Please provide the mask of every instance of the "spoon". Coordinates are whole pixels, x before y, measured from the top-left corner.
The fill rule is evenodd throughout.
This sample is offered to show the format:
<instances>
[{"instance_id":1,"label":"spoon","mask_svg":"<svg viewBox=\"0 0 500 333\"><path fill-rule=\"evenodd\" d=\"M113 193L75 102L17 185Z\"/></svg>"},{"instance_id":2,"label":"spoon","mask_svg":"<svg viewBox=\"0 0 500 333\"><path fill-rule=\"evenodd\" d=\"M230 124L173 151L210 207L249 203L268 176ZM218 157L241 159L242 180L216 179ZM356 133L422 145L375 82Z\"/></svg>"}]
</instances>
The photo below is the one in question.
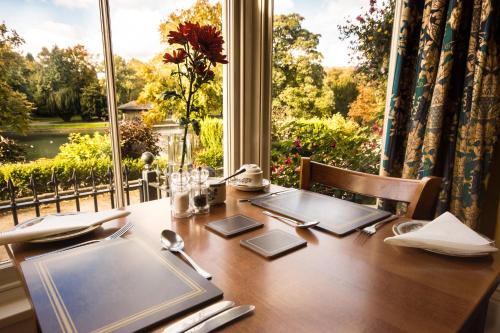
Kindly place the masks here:
<instances>
[{"instance_id":1,"label":"spoon","mask_svg":"<svg viewBox=\"0 0 500 333\"><path fill-rule=\"evenodd\" d=\"M273 217L285 223L300 229L306 229L315 226L319 224L319 221L314 221L300 222L278 215L274 214L268 211L263 211L263 214Z\"/></svg>"},{"instance_id":2,"label":"spoon","mask_svg":"<svg viewBox=\"0 0 500 333\"><path fill-rule=\"evenodd\" d=\"M211 274L202 269L196 262L183 251L184 246L184 242L180 235L171 230L166 229L161 232L161 243L164 248L172 252L177 252L181 254L191 265L200 275L207 279L211 279L212 278Z\"/></svg>"},{"instance_id":3,"label":"spoon","mask_svg":"<svg viewBox=\"0 0 500 333\"><path fill-rule=\"evenodd\" d=\"M217 183L217 184L221 184L232 178L245 172L246 170L247 169L243 168L237 171L233 174L225 178Z\"/></svg>"}]
</instances>

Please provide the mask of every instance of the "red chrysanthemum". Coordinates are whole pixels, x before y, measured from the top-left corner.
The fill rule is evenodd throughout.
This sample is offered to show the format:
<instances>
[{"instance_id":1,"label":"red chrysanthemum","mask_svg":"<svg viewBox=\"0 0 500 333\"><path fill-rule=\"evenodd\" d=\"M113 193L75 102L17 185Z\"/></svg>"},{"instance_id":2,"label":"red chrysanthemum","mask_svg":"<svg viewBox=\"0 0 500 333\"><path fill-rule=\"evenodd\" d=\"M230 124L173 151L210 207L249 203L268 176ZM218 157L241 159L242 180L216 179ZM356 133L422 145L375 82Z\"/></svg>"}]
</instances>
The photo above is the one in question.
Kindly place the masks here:
<instances>
[{"instance_id":1,"label":"red chrysanthemum","mask_svg":"<svg viewBox=\"0 0 500 333\"><path fill-rule=\"evenodd\" d=\"M191 45L194 50L200 52L205 55L214 67L218 63L224 64L228 63L226 59L226 56L222 54L224 41L220 32L221 31L217 31L216 27L208 25L204 25L199 28L196 33L191 34L189 37L189 41Z\"/></svg>"},{"instance_id":2,"label":"red chrysanthemum","mask_svg":"<svg viewBox=\"0 0 500 333\"><path fill-rule=\"evenodd\" d=\"M185 22L178 25L177 31L170 31L168 35L168 44L179 44L184 45L190 40L193 35L197 34L198 30L200 29L200 25L197 23Z\"/></svg>"},{"instance_id":3,"label":"red chrysanthemum","mask_svg":"<svg viewBox=\"0 0 500 333\"><path fill-rule=\"evenodd\" d=\"M163 62L166 63L170 63L179 64L183 62L187 57L188 56L185 50L181 49L176 50L178 51L174 50L171 55L168 52L164 54L163 58Z\"/></svg>"}]
</instances>

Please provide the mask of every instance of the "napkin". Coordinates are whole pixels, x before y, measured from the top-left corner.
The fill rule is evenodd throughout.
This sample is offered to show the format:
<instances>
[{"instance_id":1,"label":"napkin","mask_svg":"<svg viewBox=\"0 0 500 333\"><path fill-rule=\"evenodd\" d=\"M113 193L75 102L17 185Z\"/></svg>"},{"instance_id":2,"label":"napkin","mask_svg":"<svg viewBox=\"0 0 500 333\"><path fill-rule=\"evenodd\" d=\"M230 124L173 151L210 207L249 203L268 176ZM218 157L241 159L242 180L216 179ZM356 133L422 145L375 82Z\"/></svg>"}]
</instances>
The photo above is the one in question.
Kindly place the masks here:
<instances>
[{"instance_id":1,"label":"napkin","mask_svg":"<svg viewBox=\"0 0 500 333\"><path fill-rule=\"evenodd\" d=\"M387 238L383 242L390 244L400 246L420 248L445 252L452 254L474 254L494 252L499 251L492 243L465 225L452 214L448 212L446 212L416 231L403 234Z\"/></svg>"},{"instance_id":2,"label":"napkin","mask_svg":"<svg viewBox=\"0 0 500 333\"><path fill-rule=\"evenodd\" d=\"M29 227L16 229L15 228L5 232L0 232L0 245L32 240L54 235L88 228L92 226L98 225L111 220L129 215L129 212L121 210L110 210L101 212L76 214L70 215L48 215L44 217L42 221Z\"/></svg>"}]
</instances>

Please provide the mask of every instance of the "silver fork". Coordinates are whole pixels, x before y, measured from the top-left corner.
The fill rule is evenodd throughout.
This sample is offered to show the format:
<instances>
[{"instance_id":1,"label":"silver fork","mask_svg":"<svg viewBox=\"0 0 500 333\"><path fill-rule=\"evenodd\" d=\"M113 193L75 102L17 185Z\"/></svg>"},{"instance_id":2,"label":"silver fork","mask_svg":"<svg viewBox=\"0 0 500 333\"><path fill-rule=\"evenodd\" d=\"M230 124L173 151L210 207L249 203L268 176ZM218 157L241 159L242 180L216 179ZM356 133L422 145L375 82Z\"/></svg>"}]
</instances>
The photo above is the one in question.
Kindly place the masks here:
<instances>
[{"instance_id":1,"label":"silver fork","mask_svg":"<svg viewBox=\"0 0 500 333\"><path fill-rule=\"evenodd\" d=\"M380 221L372 225L365 227L359 231L370 236L376 233L378 227L379 227L386 223L394 220L398 218L398 216L394 215L392 215L387 218Z\"/></svg>"},{"instance_id":2,"label":"silver fork","mask_svg":"<svg viewBox=\"0 0 500 333\"><path fill-rule=\"evenodd\" d=\"M46 256L51 254L58 253L75 248L83 246L90 244L97 243L103 241L113 240L119 238L134 226L130 221L123 226L115 232L109 236L103 239L85 241L85 242L80 243L66 247L52 251L38 255L33 256L25 258L25 260L30 260Z\"/></svg>"}]
</instances>

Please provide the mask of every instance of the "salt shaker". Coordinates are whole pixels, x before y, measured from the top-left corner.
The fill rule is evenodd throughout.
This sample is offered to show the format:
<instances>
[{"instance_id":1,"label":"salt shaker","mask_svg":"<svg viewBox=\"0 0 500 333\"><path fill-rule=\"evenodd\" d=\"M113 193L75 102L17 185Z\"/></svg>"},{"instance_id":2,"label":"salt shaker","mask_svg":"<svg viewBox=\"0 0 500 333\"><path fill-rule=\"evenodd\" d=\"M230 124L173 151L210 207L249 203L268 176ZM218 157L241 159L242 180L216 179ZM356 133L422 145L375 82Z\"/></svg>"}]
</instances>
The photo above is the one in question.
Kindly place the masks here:
<instances>
[{"instance_id":1,"label":"salt shaker","mask_svg":"<svg viewBox=\"0 0 500 333\"><path fill-rule=\"evenodd\" d=\"M208 170L199 167L191 172L191 180L190 184L191 198L191 205L193 210L195 214L204 214L209 212L209 187L208 180L209 174Z\"/></svg>"},{"instance_id":2,"label":"salt shaker","mask_svg":"<svg viewBox=\"0 0 500 333\"><path fill-rule=\"evenodd\" d=\"M178 218L184 218L192 216L192 210L190 206L190 193L189 178L189 174L179 169L179 172L175 172L171 174L171 209L173 217Z\"/></svg>"}]
</instances>

